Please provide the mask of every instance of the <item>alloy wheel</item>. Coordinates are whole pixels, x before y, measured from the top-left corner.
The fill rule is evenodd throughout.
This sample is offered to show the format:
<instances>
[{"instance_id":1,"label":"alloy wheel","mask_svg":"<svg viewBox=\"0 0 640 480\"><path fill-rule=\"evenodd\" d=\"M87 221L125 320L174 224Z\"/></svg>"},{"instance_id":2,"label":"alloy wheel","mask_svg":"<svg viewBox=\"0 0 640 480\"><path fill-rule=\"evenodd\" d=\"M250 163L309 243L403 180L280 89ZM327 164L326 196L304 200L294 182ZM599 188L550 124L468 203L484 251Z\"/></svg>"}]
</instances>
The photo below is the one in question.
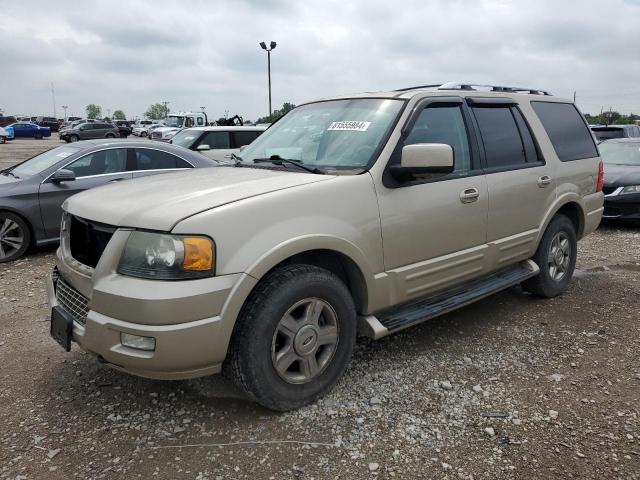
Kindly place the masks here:
<instances>
[{"instance_id":1,"label":"alloy wheel","mask_svg":"<svg viewBox=\"0 0 640 480\"><path fill-rule=\"evenodd\" d=\"M317 298L307 298L299 301L289 308L277 325L272 341L272 364L279 376L288 383L297 384L306 383L312 380L322 373L332 360L338 346L339 330L337 315L332 306L324 300Z\"/></svg>"},{"instance_id":2,"label":"alloy wheel","mask_svg":"<svg viewBox=\"0 0 640 480\"><path fill-rule=\"evenodd\" d=\"M568 236L564 231L559 231L553 238L550 244L547 263L548 263L549 275L552 280L560 282L565 277L571 261L571 243Z\"/></svg>"},{"instance_id":3,"label":"alloy wheel","mask_svg":"<svg viewBox=\"0 0 640 480\"><path fill-rule=\"evenodd\" d=\"M5 259L10 257L22 248L24 241L24 233L18 223L9 218L4 218L0 217L0 259Z\"/></svg>"}]
</instances>

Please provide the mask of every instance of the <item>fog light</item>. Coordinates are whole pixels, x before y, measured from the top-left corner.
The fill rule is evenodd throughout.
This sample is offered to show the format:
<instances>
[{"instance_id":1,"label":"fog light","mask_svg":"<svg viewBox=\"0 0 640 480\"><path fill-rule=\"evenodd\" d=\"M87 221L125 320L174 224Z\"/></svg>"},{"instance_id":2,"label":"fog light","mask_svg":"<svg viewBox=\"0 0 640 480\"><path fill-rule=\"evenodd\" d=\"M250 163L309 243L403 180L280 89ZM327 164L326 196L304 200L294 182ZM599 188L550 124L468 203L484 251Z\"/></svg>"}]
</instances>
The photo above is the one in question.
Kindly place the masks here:
<instances>
[{"instance_id":1,"label":"fog light","mask_svg":"<svg viewBox=\"0 0 640 480\"><path fill-rule=\"evenodd\" d=\"M156 341L154 337L148 337L135 335L121 332L121 344L124 346L136 349L148 351L154 351L155 347Z\"/></svg>"}]
</instances>

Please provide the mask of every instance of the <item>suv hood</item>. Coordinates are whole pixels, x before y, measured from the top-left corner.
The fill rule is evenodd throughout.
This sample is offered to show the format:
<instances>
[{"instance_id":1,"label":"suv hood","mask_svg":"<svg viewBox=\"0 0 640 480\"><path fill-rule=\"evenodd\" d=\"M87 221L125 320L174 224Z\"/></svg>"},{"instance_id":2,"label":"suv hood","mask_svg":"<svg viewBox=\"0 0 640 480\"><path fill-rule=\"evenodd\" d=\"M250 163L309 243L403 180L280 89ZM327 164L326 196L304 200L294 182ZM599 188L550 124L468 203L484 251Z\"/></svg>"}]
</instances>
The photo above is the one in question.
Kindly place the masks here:
<instances>
[{"instance_id":1,"label":"suv hood","mask_svg":"<svg viewBox=\"0 0 640 480\"><path fill-rule=\"evenodd\" d=\"M205 169L194 169L189 171L156 175L126 181L86 191L71 197L63 203L63 209L76 216L102 223L116 226L140 228L163 231L169 231L180 221L195 214L220 206L255 196L302 185L336 178L335 176L300 173L296 171L273 170L252 168L213 167Z\"/></svg>"}]
</instances>

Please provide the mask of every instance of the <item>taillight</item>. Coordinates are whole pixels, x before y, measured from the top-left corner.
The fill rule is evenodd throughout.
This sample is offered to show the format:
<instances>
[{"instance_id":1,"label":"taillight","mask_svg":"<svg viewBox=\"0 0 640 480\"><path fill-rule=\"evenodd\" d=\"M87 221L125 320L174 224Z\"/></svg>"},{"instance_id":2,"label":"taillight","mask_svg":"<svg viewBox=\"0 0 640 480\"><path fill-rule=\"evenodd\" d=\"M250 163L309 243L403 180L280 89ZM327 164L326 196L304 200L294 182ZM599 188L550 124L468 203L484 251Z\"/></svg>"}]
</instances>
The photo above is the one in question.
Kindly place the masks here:
<instances>
[{"instance_id":1,"label":"taillight","mask_svg":"<svg viewBox=\"0 0 640 480\"><path fill-rule=\"evenodd\" d=\"M596 192L601 192L603 189L604 177L603 162L601 161L599 162L598 171L598 176L597 183Z\"/></svg>"}]
</instances>

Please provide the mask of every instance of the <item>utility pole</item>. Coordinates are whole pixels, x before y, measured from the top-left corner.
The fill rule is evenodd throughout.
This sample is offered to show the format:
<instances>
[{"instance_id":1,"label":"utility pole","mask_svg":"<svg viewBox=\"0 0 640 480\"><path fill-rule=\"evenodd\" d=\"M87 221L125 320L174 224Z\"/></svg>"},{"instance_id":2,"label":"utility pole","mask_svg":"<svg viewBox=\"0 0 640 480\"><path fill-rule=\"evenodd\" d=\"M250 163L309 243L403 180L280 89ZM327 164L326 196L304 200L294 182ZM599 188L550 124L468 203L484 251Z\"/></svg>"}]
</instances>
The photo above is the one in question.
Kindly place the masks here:
<instances>
[{"instance_id":1,"label":"utility pole","mask_svg":"<svg viewBox=\"0 0 640 480\"><path fill-rule=\"evenodd\" d=\"M64 120L66 123L67 119L67 111L68 107L69 106L65 105L60 106L63 108L64 112Z\"/></svg>"},{"instance_id":2,"label":"utility pole","mask_svg":"<svg viewBox=\"0 0 640 480\"><path fill-rule=\"evenodd\" d=\"M574 91L573 94L573 101L575 105L576 99L576 91Z\"/></svg>"},{"instance_id":3,"label":"utility pole","mask_svg":"<svg viewBox=\"0 0 640 480\"><path fill-rule=\"evenodd\" d=\"M56 118L57 118L56 111L55 96L54 85L52 81L51 83L51 89L53 108L53 117Z\"/></svg>"}]
</instances>

